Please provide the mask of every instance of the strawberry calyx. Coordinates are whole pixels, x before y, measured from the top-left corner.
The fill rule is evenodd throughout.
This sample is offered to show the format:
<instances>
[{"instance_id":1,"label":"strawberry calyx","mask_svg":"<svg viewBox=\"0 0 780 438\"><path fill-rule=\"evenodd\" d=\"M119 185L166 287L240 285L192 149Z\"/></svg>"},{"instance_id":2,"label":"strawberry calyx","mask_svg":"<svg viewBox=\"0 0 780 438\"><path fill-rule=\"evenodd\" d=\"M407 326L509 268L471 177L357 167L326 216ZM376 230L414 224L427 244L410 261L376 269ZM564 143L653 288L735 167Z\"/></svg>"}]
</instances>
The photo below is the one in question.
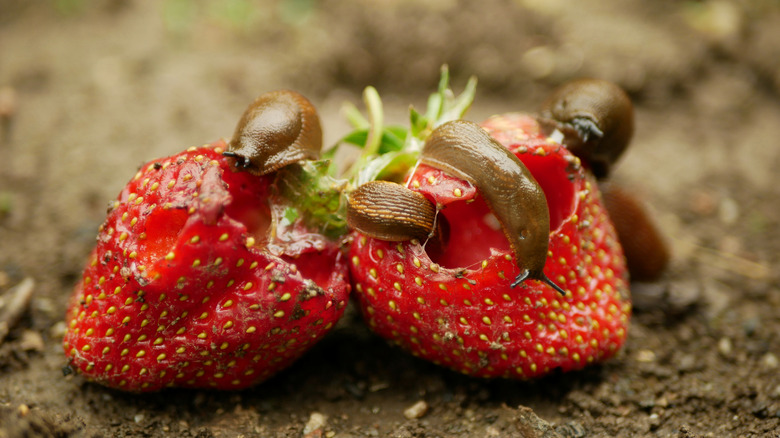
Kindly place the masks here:
<instances>
[{"instance_id":1,"label":"strawberry calyx","mask_svg":"<svg viewBox=\"0 0 780 438\"><path fill-rule=\"evenodd\" d=\"M332 240L337 240L347 232L344 209L344 201L342 194L348 182L344 179L336 178L330 175L330 160L319 160L317 161L303 161L296 165L291 165L279 170L275 183L275 193L281 198L274 216L280 218L277 222L278 230L285 230L299 219L303 220L306 227L326 236Z\"/></svg>"},{"instance_id":2,"label":"strawberry calyx","mask_svg":"<svg viewBox=\"0 0 780 438\"><path fill-rule=\"evenodd\" d=\"M367 109L367 120L352 103L345 104L344 112L354 129L351 133L342 138L325 156L333 156L340 145L349 144L361 148L361 155L343 175L351 180L353 188L373 180L404 181L416 164L423 145L426 139L435 128L447 122L462 118L471 106L476 92L477 77L470 78L461 94L456 96L449 87L449 67L443 65L437 91L429 96L426 111L420 114L414 107L410 107L410 127L384 126L382 102L376 90L370 86L364 90L363 98Z\"/></svg>"}]
</instances>

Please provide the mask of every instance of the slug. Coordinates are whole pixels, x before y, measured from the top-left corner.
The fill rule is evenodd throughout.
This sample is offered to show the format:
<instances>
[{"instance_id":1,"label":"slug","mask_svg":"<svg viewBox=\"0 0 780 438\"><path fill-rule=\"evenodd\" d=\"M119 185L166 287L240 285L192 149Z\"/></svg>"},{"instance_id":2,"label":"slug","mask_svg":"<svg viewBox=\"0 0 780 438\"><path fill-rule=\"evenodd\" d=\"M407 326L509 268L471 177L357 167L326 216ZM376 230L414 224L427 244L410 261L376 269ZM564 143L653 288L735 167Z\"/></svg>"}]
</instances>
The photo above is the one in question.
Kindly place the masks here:
<instances>
[{"instance_id":1,"label":"slug","mask_svg":"<svg viewBox=\"0 0 780 438\"><path fill-rule=\"evenodd\" d=\"M299 93L287 90L280 90L266 93L260 96L246 109L238 123L234 134L223 155L236 159L236 167L245 169L257 175L263 175L304 159L317 159L322 145L322 132L318 114L311 102Z\"/></svg>"},{"instance_id":2,"label":"slug","mask_svg":"<svg viewBox=\"0 0 780 438\"><path fill-rule=\"evenodd\" d=\"M626 148L633 134L634 127L633 106L627 94L618 86L608 81L596 79L579 79L567 83L556 89L542 105L540 122L543 127L551 131L558 128L564 135L564 143L570 151L590 166L593 173L598 179L604 179L609 175L612 165L621 155Z\"/></svg>"},{"instance_id":3,"label":"slug","mask_svg":"<svg viewBox=\"0 0 780 438\"><path fill-rule=\"evenodd\" d=\"M548 251L550 227L549 212L545 195L539 184L521 161L506 148L495 140L476 123L460 120L456 120L443 124L434 130L424 144L420 158L420 162L439 169L472 183L484 197L488 206L500 223L514 253L516 262L521 271L510 286L515 287L528 278L545 282L564 296L564 291L543 273Z\"/></svg>"},{"instance_id":4,"label":"slug","mask_svg":"<svg viewBox=\"0 0 780 438\"><path fill-rule=\"evenodd\" d=\"M360 186L349 195L346 213L348 226L374 238L389 241L402 241L416 238L422 240L428 237L432 237L436 215L435 206L423 195L398 184L387 181L371 181Z\"/></svg>"},{"instance_id":5,"label":"slug","mask_svg":"<svg viewBox=\"0 0 780 438\"><path fill-rule=\"evenodd\" d=\"M658 229L648 215L640 202L627 191L611 183L602 183L600 187L604 204L614 225L625 256L631 280L651 282L657 280L665 270L670 260L670 251Z\"/></svg>"}]
</instances>

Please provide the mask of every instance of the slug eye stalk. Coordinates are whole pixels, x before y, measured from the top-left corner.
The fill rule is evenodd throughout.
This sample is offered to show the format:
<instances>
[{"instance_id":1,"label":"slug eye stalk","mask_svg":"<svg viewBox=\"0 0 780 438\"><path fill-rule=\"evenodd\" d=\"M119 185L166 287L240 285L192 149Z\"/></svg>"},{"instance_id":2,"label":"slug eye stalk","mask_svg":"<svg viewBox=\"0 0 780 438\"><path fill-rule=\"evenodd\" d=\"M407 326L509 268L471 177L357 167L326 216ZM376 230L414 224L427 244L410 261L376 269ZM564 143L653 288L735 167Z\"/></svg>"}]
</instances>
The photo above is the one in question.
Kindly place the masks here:
<instances>
[{"instance_id":1,"label":"slug eye stalk","mask_svg":"<svg viewBox=\"0 0 780 438\"><path fill-rule=\"evenodd\" d=\"M633 106L630 99L622 89L609 81L594 79L579 79L567 83L555 90L541 106L540 123L544 129L551 132L557 129L564 134L563 142L569 150L589 165L594 175L601 180L608 177L612 167L626 149L633 135L634 125Z\"/></svg>"}]
</instances>

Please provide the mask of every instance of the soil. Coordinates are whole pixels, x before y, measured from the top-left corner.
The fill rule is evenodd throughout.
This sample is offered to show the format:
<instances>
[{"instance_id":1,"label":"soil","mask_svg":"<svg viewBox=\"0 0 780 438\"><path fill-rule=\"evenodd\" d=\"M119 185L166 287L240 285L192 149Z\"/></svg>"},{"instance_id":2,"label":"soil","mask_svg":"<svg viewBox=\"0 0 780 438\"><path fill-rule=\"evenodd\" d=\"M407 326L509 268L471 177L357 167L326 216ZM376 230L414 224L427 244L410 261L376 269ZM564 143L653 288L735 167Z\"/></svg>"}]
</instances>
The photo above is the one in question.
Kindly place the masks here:
<instances>
[{"instance_id":1,"label":"soil","mask_svg":"<svg viewBox=\"0 0 780 438\"><path fill-rule=\"evenodd\" d=\"M0 1L0 293L6 294L26 277L35 280L33 299L0 345L0 437L42 436L301 437L467 437L562 436L780 437L780 189L775 171L780 165L780 8L775 1L548 1L388 0L380 2L287 0L206 2L167 0L159 2L59 0L47 2ZM327 144L332 144L349 129L338 111L343 101L359 102L363 87L374 84L384 96L389 121L402 123L409 102L422 108L444 62L450 65L456 92L473 73L481 78L471 120L510 110L533 110L554 85L572 77L599 76L626 87L637 105L637 128L632 146L613 177L644 200L668 239L674 255L669 271L655 284L632 284L634 312L627 344L614 360L580 371L527 382L468 378L412 357L370 334L352 308L334 331L293 366L260 386L238 392L170 390L146 396L116 392L61 373L65 362L61 342L66 301L91 248L106 205L142 162L231 134L239 114L255 95L274 88L293 88L312 98L323 116Z\"/></svg>"}]
</instances>

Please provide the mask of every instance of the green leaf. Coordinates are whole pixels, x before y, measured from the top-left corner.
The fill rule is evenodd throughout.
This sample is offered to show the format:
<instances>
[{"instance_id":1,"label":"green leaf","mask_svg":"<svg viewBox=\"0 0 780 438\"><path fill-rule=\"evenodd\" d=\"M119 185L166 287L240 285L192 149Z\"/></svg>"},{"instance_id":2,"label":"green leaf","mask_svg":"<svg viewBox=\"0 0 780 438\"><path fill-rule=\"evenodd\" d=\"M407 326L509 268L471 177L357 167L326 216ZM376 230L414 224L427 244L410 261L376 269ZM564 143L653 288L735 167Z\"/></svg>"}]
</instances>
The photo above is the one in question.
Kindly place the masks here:
<instances>
[{"instance_id":1,"label":"green leaf","mask_svg":"<svg viewBox=\"0 0 780 438\"><path fill-rule=\"evenodd\" d=\"M398 151L402 149L404 145L404 139L407 131L406 128L400 127L388 127L384 130L379 148L379 154L381 155L389 152Z\"/></svg>"},{"instance_id":2,"label":"green leaf","mask_svg":"<svg viewBox=\"0 0 780 438\"><path fill-rule=\"evenodd\" d=\"M368 135L368 129L359 129L352 132L346 136L341 139L339 143L345 143L354 145L362 148L365 146Z\"/></svg>"},{"instance_id":3,"label":"green leaf","mask_svg":"<svg viewBox=\"0 0 780 438\"><path fill-rule=\"evenodd\" d=\"M387 127L382 134L379 144L379 153L380 155L388 152L400 150L404 144L403 138L405 137L407 131L406 128L397 126L395 127ZM363 148L367 143L369 131L365 129L356 130L341 139L338 143L345 143L354 145Z\"/></svg>"}]
</instances>

